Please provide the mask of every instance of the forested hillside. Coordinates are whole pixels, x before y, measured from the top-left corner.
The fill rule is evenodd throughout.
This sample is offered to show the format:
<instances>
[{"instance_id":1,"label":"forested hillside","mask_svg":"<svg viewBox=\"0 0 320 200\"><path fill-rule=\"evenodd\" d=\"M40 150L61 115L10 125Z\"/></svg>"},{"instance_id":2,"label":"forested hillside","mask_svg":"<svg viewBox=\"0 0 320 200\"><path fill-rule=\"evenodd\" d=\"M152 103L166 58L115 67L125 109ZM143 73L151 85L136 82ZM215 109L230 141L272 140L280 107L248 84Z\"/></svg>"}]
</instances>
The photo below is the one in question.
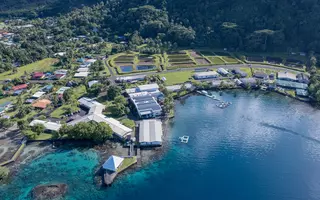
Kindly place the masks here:
<instances>
[{"instance_id":1,"label":"forested hillside","mask_svg":"<svg viewBox=\"0 0 320 200\"><path fill-rule=\"evenodd\" d=\"M129 31L135 29L143 29L141 35L151 36L143 32L146 28L152 31L156 31L164 27L162 23L164 19L157 19L157 16L148 16L148 13L144 13L144 19L139 18L139 13L128 18L127 14L134 8L145 5L152 5L161 10L168 16L168 21L173 22L180 23L187 27L192 27L196 32L195 44L205 46L217 46L238 49L266 51L296 49L307 51L312 50L317 51L320 46L320 14L320 5L318 0L269 0L262 1L244 0L135 0L107 0L106 3L108 11L108 15L113 17L112 21L116 15L117 21L122 23L122 20L130 20L120 26L112 27L113 28L127 29ZM18 13L29 17L55 15L69 11L73 8L98 2L100 0L2 0L0 9L3 17L4 13L8 13L12 16ZM31 9L33 12L11 12L16 9L25 10ZM142 24L147 20L149 21L147 27ZM137 22L141 23L139 28Z\"/></svg>"}]
</instances>

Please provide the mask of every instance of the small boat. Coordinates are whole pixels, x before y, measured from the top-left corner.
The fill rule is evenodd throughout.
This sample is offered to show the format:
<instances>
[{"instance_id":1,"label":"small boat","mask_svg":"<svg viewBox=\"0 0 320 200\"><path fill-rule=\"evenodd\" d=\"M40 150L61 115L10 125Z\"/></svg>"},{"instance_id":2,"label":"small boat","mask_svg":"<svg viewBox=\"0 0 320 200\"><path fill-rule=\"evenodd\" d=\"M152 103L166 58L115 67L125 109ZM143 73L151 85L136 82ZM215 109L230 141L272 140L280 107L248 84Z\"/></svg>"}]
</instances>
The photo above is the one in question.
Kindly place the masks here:
<instances>
[{"instance_id":1,"label":"small boat","mask_svg":"<svg viewBox=\"0 0 320 200\"><path fill-rule=\"evenodd\" d=\"M201 93L205 95L208 95L208 92L204 90L201 90Z\"/></svg>"}]
</instances>

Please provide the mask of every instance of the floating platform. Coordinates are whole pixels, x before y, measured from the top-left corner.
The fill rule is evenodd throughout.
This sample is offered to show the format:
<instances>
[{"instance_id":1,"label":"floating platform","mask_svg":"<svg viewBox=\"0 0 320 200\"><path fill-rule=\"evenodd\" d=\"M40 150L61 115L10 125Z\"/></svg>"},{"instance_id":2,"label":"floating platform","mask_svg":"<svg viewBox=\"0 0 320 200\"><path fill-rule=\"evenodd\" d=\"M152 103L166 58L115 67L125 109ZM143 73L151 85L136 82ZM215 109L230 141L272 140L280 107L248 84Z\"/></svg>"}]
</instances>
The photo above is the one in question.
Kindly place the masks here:
<instances>
[{"instance_id":1,"label":"floating platform","mask_svg":"<svg viewBox=\"0 0 320 200\"><path fill-rule=\"evenodd\" d=\"M181 136L183 137L179 137L180 141L183 143L188 143L189 139L189 136Z\"/></svg>"},{"instance_id":2,"label":"floating platform","mask_svg":"<svg viewBox=\"0 0 320 200\"><path fill-rule=\"evenodd\" d=\"M231 102L225 102L221 101L220 103L216 104L217 107L222 109L226 108L232 104Z\"/></svg>"}]
</instances>

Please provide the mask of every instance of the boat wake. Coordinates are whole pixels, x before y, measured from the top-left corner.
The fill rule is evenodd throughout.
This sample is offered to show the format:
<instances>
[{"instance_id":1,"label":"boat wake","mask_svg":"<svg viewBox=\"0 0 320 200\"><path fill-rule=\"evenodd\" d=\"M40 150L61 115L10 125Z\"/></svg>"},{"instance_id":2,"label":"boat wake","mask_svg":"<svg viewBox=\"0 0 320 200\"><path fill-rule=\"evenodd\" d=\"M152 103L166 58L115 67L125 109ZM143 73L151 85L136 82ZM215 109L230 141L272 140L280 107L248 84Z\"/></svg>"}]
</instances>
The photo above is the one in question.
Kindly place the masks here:
<instances>
[{"instance_id":1,"label":"boat wake","mask_svg":"<svg viewBox=\"0 0 320 200\"><path fill-rule=\"evenodd\" d=\"M289 133L293 135L299 136L304 139L320 144L320 140L317 139L312 137L308 136L305 135L291 130L283 127L278 126L263 122L262 122L259 124L265 127L276 129L281 131Z\"/></svg>"}]
</instances>

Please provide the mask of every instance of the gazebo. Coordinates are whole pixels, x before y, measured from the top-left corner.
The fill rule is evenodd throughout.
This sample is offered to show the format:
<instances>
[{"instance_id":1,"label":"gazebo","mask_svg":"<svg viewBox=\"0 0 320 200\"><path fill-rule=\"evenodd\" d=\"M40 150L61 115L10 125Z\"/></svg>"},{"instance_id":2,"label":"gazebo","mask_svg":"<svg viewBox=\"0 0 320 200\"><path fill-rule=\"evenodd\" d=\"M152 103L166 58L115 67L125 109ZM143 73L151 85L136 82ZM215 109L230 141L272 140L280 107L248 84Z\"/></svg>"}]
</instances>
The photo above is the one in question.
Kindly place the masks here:
<instances>
[{"instance_id":1,"label":"gazebo","mask_svg":"<svg viewBox=\"0 0 320 200\"><path fill-rule=\"evenodd\" d=\"M119 167L120 167L124 159L125 158L123 158L116 156L113 155L109 157L107 161L103 164L102 168L110 171L115 172L116 172Z\"/></svg>"}]
</instances>

